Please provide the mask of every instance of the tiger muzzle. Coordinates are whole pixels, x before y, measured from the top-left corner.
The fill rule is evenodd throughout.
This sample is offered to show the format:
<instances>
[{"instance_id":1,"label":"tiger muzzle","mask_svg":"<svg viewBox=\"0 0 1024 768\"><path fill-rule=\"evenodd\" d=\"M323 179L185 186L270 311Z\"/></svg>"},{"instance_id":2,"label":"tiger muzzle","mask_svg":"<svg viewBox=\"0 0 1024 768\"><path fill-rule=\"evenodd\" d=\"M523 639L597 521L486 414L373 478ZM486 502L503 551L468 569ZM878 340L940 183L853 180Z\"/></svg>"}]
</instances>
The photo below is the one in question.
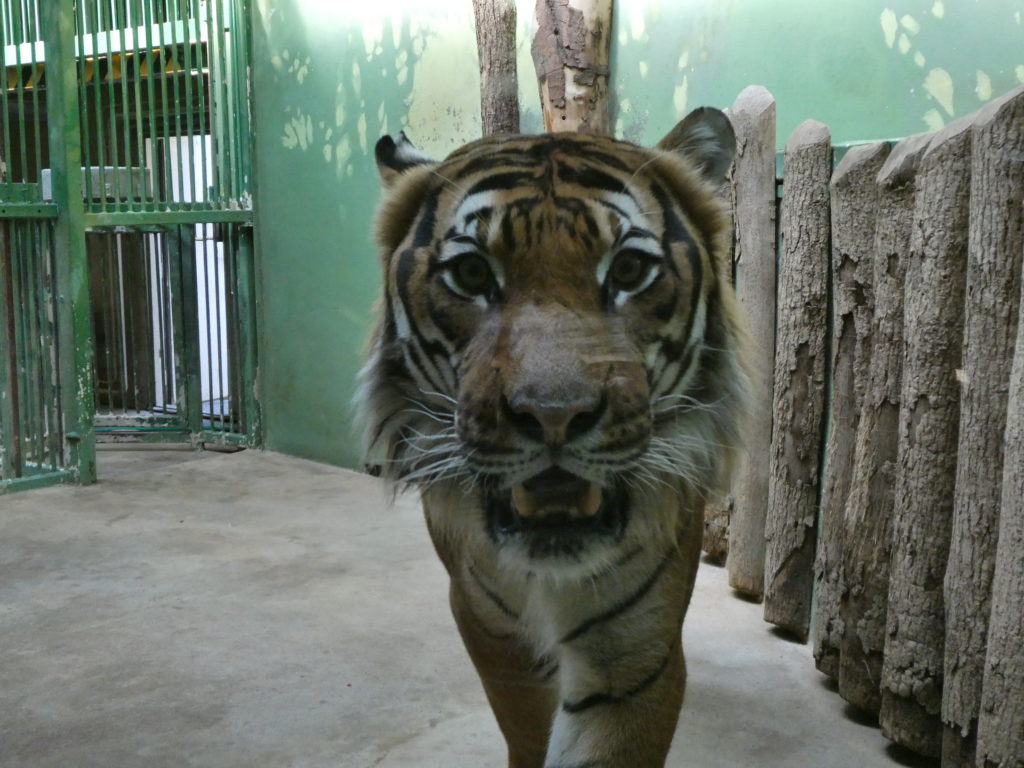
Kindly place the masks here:
<instances>
[{"instance_id":1,"label":"tiger muzzle","mask_svg":"<svg viewBox=\"0 0 1024 768\"><path fill-rule=\"evenodd\" d=\"M485 506L490 534L500 544L514 542L523 545L531 558L563 556L578 558L587 546L597 538L617 540L621 538L628 522L629 504L625 487L618 484L605 488L557 467L552 467L507 491L493 490L487 492Z\"/></svg>"}]
</instances>

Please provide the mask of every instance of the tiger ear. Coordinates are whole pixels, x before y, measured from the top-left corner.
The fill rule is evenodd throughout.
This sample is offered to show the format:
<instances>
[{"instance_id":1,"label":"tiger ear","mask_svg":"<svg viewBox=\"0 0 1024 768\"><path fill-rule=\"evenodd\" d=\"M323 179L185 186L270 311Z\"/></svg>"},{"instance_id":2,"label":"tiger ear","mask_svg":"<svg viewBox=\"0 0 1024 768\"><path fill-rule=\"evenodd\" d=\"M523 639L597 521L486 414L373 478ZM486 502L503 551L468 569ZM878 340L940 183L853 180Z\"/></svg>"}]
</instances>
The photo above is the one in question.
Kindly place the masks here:
<instances>
[{"instance_id":1,"label":"tiger ear","mask_svg":"<svg viewBox=\"0 0 1024 768\"><path fill-rule=\"evenodd\" d=\"M381 137L375 145L375 158L379 174L385 187L391 187L402 173L413 166L436 162L424 154L411 143L403 131L399 133L397 142L388 135Z\"/></svg>"},{"instance_id":2,"label":"tiger ear","mask_svg":"<svg viewBox=\"0 0 1024 768\"><path fill-rule=\"evenodd\" d=\"M720 110L710 107L700 107L691 112L668 133L656 146L660 149L681 154L694 164L705 179L716 184L721 183L734 157L736 148L735 133L727 116Z\"/></svg>"}]
</instances>

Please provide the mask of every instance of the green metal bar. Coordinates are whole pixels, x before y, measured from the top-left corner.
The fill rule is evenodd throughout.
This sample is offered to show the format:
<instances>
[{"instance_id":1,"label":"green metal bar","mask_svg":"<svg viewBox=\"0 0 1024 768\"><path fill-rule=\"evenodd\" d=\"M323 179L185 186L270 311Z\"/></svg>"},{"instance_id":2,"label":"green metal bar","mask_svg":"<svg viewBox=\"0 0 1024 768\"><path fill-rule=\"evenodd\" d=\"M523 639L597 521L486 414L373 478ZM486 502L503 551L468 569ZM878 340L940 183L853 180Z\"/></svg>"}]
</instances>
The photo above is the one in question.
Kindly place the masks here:
<instances>
[{"instance_id":1,"label":"green metal bar","mask_svg":"<svg viewBox=\"0 0 1024 768\"><path fill-rule=\"evenodd\" d=\"M0 495L7 493L24 491L47 487L64 483L74 482L78 479L74 473L66 470L59 470L42 475L38 475L6 480L0 484Z\"/></svg>"},{"instance_id":2,"label":"green metal bar","mask_svg":"<svg viewBox=\"0 0 1024 768\"><path fill-rule=\"evenodd\" d=\"M184 80L185 102L185 119L188 153L188 161L189 192L188 201L192 206L197 202L195 172L195 142L193 122L191 113L193 108L192 80L194 69L192 59L192 47L194 43L189 32L190 26L189 21L188 4L184 5L186 12L182 13L183 43L183 61L185 73ZM184 197L185 185L183 177L180 182L182 198Z\"/></svg>"},{"instance_id":3,"label":"green metal bar","mask_svg":"<svg viewBox=\"0 0 1024 768\"><path fill-rule=\"evenodd\" d=\"M216 22L216 12L219 2L208 2L206 8L207 44L210 98L212 148L213 156L213 200L221 204L231 196L225 194L226 172L224 165L224 155L227 150L227 143L224 122L223 77L220 56L220 29Z\"/></svg>"},{"instance_id":4,"label":"green metal bar","mask_svg":"<svg viewBox=\"0 0 1024 768\"><path fill-rule=\"evenodd\" d=\"M191 434L197 435L202 428L201 367L199 344L197 283L195 265L194 227L180 226L167 236L171 275L175 362L178 413L183 415L185 424Z\"/></svg>"},{"instance_id":5,"label":"green metal bar","mask_svg":"<svg viewBox=\"0 0 1024 768\"><path fill-rule=\"evenodd\" d=\"M0 399L0 483L17 477L21 471L20 446L20 422L17 403L19 398L15 335L15 307L17 303L14 292L12 255L14 250L11 246L10 240L12 225L7 222L0 222L0 392L5 393Z\"/></svg>"},{"instance_id":6,"label":"green metal bar","mask_svg":"<svg viewBox=\"0 0 1024 768\"><path fill-rule=\"evenodd\" d=\"M150 187L148 199L142 206L143 210L153 210L160 196L158 187L159 183L157 156L160 148L157 139L159 124L155 114L156 100L156 88L157 74L154 68L159 64L162 54L154 53L153 26L155 19L153 15L152 0L143 0L140 10L140 14L145 36L145 46L147 109L146 113L148 120L146 129L150 143L151 156L146 157L145 163L150 177L149 183ZM145 147L144 140L139 145ZM140 107L140 126L142 112ZM139 71L141 77L141 61Z\"/></svg>"},{"instance_id":7,"label":"green metal bar","mask_svg":"<svg viewBox=\"0 0 1024 768\"><path fill-rule=\"evenodd\" d=\"M137 159L133 160L133 164L145 169L145 143L143 127L142 90L142 67L144 60L145 52L142 47L140 37L137 32L140 25L142 15L139 6L140 0L133 0L130 8L132 17L130 23L133 29L133 36L134 48L132 57L133 65L132 91L134 102L135 152ZM144 174L141 184L143 189L137 190L138 201L134 201L134 207L143 208L148 197L149 187Z\"/></svg>"},{"instance_id":8,"label":"green metal bar","mask_svg":"<svg viewBox=\"0 0 1024 768\"><path fill-rule=\"evenodd\" d=\"M203 429L198 436L201 443L205 445L225 446L232 447L243 448L251 446L247 435L231 432L225 432L212 429Z\"/></svg>"},{"instance_id":9,"label":"green metal bar","mask_svg":"<svg viewBox=\"0 0 1024 768\"><path fill-rule=\"evenodd\" d=\"M62 467L62 436L59 424L60 404L60 383L57 357L59 336L56 322L57 292L54 269L54 252L51 225L39 223L38 230L45 246L40 250L46 256L45 273L43 280L47 309L48 348L44 360L44 375L49 387L48 403L47 432L49 439L47 448L51 465L56 469Z\"/></svg>"},{"instance_id":10,"label":"green metal bar","mask_svg":"<svg viewBox=\"0 0 1024 768\"><path fill-rule=\"evenodd\" d=\"M78 76L79 108L81 115L81 122L83 153L83 164L86 168L93 166L92 131L91 125L92 115L88 108L90 87L87 76L87 61L84 51L84 44L87 27L85 16L85 0L76 4L78 12L76 41L78 45L79 54L77 58ZM92 178L90 174L86 174L84 195L87 200L93 200Z\"/></svg>"},{"instance_id":11,"label":"green metal bar","mask_svg":"<svg viewBox=\"0 0 1024 768\"><path fill-rule=\"evenodd\" d=\"M0 39L0 57L3 57L4 73L4 81L0 90L0 109L3 115L2 126L0 126L0 157L5 158L5 164L10 165L8 158L12 158L12 140L10 134L10 121L8 116L12 114L6 84L6 68L8 64L6 60L6 52L8 45L17 45L18 41L11 39L13 35L13 23L8 20L7 16L11 11L7 3L3 3L4 17ZM14 171L8 166L2 180L6 182L11 180L7 177Z\"/></svg>"},{"instance_id":12,"label":"green metal bar","mask_svg":"<svg viewBox=\"0 0 1024 768\"><path fill-rule=\"evenodd\" d=\"M207 87L209 54L208 45L204 47L199 5L197 1L190 14L197 39L197 50L199 59L197 68L198 80L198 133L200 137L200 199L205 202L209 200L210 187L209 164L213 158L208 158L207 144L210 131L207 125ZM212 142L210 142L209 155L213 152Z\"/></svg>"},{"instance_id":13,"label":"green metal bar","mask_svg":"<svg viewBox=\"0 0 1024 768\"><path fill-rule=\"evenodd\" d=\"M210 241L206 236L207 232L205 225L197 228L201 232L203 275L203 281L202 290L205 298L206 316L205 327L206 331L207 385L211 400L211 424L213 420L212 403L215 392L213 384L213 364L214 346L212 342L213 337L210 307L212 297L219 305L219 294L210 292L210 261L209 257ZM216 260L213 268L216 270ZM198 254L194 257L199 260ZM199 288L197 283L197 293Z\"/></svg>"},{"instance_id":14,"label":"green metal bar","mask_svg":"<svg viewBox=\"0 0 1024 768\"><path fill-rule=\"evenodd\" d=\"M20 165L20 177L22 181L30 180L27 152L28 143L26 132L26 120L18 119L18 133ZM25 97L22 70L21 45L16 45L14 49L15 53L15 64L17 72L16 81L16 104L17 114L25 115ZM19 42L25 41L25 34L20 6L13 6L12 10L16 36ZM7 112L4 116L5 121L11 113ZM2 86L7 87L5 71L5 81ZM34 118L38 121L38 115Z\"/></svg>"},{"instance_id":15,"label":"green metal bar","mask_svg":"<svg viewBox=\"0 0 1024 768\"><path fill-rule=\"evenodd\" d=\"M132 150L132 120L130 106L129 66L136 60L134 56L130 57L128 33L130 31L127 2L114 3L116 25L120 39L120 71L122 118L122 139L124 143L124 166L131 168L137 166L135 154ZM133 208L137 197L141 197L135 189L135 174L129 172L127 183L128 188L125 194L128 208ZM133 42L135 36L133 31L132 38Z\"/></svg>"},{"instance_id":16,"label":"green metal bar","mask_svg":"<svg viewBox=\"0 0 1024 768\"><path fill-rule=\"evenodd\" d=\"M32 98L34 121L33 132L35 155L35 159L32 176L33 180L39 181L44 158L42 149L43 135L40 118L42 114L40 107L40 84L43 78L44 71L42 63L36 60L33 54L32 73ZM33 41L38 40L38 4L34 1L31 5L31 11L30 18L34 21L29 31L30 37Z\"/></svg>"},{"instance_id":17,"label":"green metal bar","mask_svg":"<svg viewBox=\"0 0 1024 768\"><path fill-rule=\"evenodd\" d=\"M176 19L172 19L168 25L170 32L170 42L174 64L174 70L172 80L173 89L174 127L174 142L175 150L173 154L177 172L177 179L178 187L177 194L167 199L172 199L179 203L183 202L185 185L183 154L182 100L181 73L182 68L178 57L179 49L179 42L177 38L178 24ZM188 78L188 72L184 76Z\"/></svg>"},{"instance_id":18,"label":"green metal bar","mask_svg":"<svg viewBox=\"0 0 1024 768\"><path fill-rule=\"evenodd\" d=\"M262 443L262 420L256 393L258 364L257 351L257 315L255 281L255 264L253 242L253 231L251 227L241 227L238 232L238 247L235 262L236 266L235 283L238 345L239 395L241 399L239 407L242 428L248 445L254 446Z\"/></svg>"},{"instance_id":19,"label":"green metal bar","mask_svg":"<svg viewBox=\"0 0 1024 768\"><path fill-rule=\"evenodd\" d=\"M118 133L116 103L117 88L114 73L114 50L112 32L115 25L112 4L104 1L101 5L103 11L102 16L107 48L106 60L107 70L105 81L108 101L108 122L106 127L112 173L112 202L106 194L107 186L103 171L101 169L101 189L104 194L104 209L109 210L118 210L122 199L120 178L121 174L116 170L122 165L120 147L118 141Z\"/></svg>"},{"instance_id":20,"label":"green metal bar","mask_svg":"<svg viewBox=\"0 0 1024 768\"><path fill-rule=\"evenodd\" d=\"M56 204L38 203L12 203L0 202L0 219L45 219L56 218L58 214L58 208Z\"/></svg>"},{"instance_id":21,"label":"green metal bar","mask_svg":"<svg viewBox=\"0 0 1024 768\"><path fill-rule=\"evenodd\" d=\"M42 23L49 71L46 88L53 198L60 211L54 225L54 255L58 302L57 306L62 418L65 464L82 484L95 482L95 438L93 430L93 356L88 281L84 234L84 209L81 184L81 137L76 78L74 17L70 0L42 3Z\"/></svg>"},{"instance_id":22,"label":"green metal bar","mask_svg":"<svg viewBox=\"0 0 1024 768\"><path fill-rule=\"evenodd\" d=\"M158 24L157 29L160 52L160 100L164 131L160 141L160 151L163 161L160 168L160 174L163 180L163 188L164 194L161 202L168 203L174 199L171 169L171 122L168 96L167 77L167 43L164 39L164 24ZM165 21L167 16L166 5L164 11Z\"/></svg>"},{"instance_id":23,"label":"green metal bar","mask_svg":"<svg viewBox=\"0 0 1024 768\"><path fill-rule=\"evenodd\" d=\"M162 225L173 226L188 224L215 223L248 223L252 221L253 214L251 210L234 210L203 209L190 211L182 210L153 211L91 212L85 214L85 225L91 228L124 226L133 227L151 225L158 226Z\"/></svg>"}]
</instances>

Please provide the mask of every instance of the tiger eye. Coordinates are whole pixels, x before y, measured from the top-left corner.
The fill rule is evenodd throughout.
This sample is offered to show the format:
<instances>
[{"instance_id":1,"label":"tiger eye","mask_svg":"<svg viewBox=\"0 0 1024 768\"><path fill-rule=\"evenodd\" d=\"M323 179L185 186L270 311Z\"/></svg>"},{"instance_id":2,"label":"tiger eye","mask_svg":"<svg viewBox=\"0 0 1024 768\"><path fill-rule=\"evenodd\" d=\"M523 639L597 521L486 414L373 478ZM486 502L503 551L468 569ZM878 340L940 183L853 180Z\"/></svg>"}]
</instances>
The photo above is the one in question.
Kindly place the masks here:
<instances>
[{"instance_id":1,"label":"tiger eye","mask_svg":"<svg viewBox=\"0 0 1024 768\"><path fill-rule=\"evenodd\" d=\"M451 273L459 288L470 295L478 295L486 293L493 283L493 277L490 267L485 259L479 255L470 253L459 257L452 267Z\"/></svg>"},{"instance_id":2,"label":"tiger eye","mask_svg":"<svg viewBox=\"0 0 1024 768\"><path fill-rule=\"evenodd\" d=\"M611 265L608 276L614 287L623 290L631 290L637 288L647 274L648 260L635 251L623 251L616 256Z\"/></svg>"}]
</instances>

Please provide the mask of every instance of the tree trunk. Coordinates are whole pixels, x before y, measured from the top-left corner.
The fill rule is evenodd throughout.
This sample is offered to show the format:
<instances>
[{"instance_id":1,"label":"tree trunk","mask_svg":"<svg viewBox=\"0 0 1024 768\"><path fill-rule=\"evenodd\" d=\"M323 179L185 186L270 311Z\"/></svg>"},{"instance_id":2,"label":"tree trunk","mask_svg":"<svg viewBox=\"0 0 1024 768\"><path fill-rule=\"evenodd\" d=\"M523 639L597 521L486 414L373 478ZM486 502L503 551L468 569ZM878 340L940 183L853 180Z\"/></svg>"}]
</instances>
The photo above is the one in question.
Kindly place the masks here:
<instances>
[{"instance_id":1,"label":"tree trunk","mask_svg":"<svg viewBox=\"0 0 1024 768\"><path fill-rule=\"evenodd\" d=\"M959 386L956 376L961 360L970 185L971 117L957 121L933 137L919 169L913 229L905 282L903 369L887 624L882 675L880 726L887 737L916 752L937 758L941 751L941 705L943 670L944 618L942 581L948 557L956 465L959 412Z\"/></svg>"},{"instance_id":2,"label":"tree trunk","mask_svg":"<svg viewBox=\"0 0 1024 768\"><path fill-rule=\"evenodd\" d=\"M815 598L814 656L818 670L836 679L839 673L839 648L844 629L839 612L839 599L844 585L842 546L843 517L853 465L853 450L871 352L871 319L873 311L873 254L878 195L875 179L889 152L889 145L882 142L850 148L837 168L831 180L832 266L831 425L826 444L826 474L823 485L819 542L815 566Z\"/></svg>"},{"instance_id":3,"label":"tree trunk","mask_svg":"<svg viewBox=\"0 0 1024 768\"><path fill-rule=\"evenodd\" d=\"M809 119L796 129L786 144L781 222L782 249L779 280L772 439L766 533L765 619L805 641L809 630L819 490L819 468L825 389L828 272L830 243L829 184L832 168L831 138L827 126Z\"/></svg>"},{"instance_id":4,"label":"tree trunk","mask_svg":"<svg viewBox=\"0 0 1024 768\"><path fill-rule=\"evenodd\" d=\"M516 8L514 0L473 0L481 83L481 115L483 136L498 134L514 134L519 132L518 87L516 65Z\"/></svg>"},{"instance_id":5,"label":"tree trunk","mask_svg":"<svg viewBox=\"0 0 1024 768\"><path fill-rule=\"evenodd\" d=\"M840 643L839 694L858 708L876 713L880 710L880 682L884 644L892 529L892 518L903 347L903 309L904 275L913 222L915 179L918 162L931 137L920 135L901 141L888 157L877 177L879 200L873 268L874 309L871 334L872 346L868 377L855 440L853 468L843 521L843 565L845 588L840 597L840 613L845 631Z\"/></svg>"},{"instance_id":6,"label":"tree trunk","mask_svg":"<svg viewBox=\"0 0 1024 768\"><path fill-rule=\"evenodd\" d=\"M734 507L730 522L729 558L727 563L730 587L759 600L764 596L765 518L768 499L769 458L771 451L774 352L776 269L776 240L775 217L776 204L775 147L776 108L774 97L762 86L749 86L737 96L730 115L737 137L737 153L733 169L733 182L735 194L735 263L737 292L751 335L755 381L752 390L752 415L747 433L746 449L733 484Z\"/></svg>"},{"instance_id":7,"label":"tree trunk","mask_svg":"<svg viewBox=\"0 0 1024 768\"><path fill-rule=\"evenodd\" d=\"M545 131L564 131L610 135L611 125L608 91L610 48L612 36L612 0L537 0L536 11L537 28L531 48L538 78Z\"/></svg>"},{"instance_id":8,"label":"tree trunk","mask_svg":"<svg viewBox=\"0 0 1024 768\"><path fill-rule=\"evenodd\" d=\"M1019 768L1024 765L1024 334L1018 329L1013 367L1011 375L1004 447L1004 465L998 542L995 563L989 631L978 729L977 760L979 768Z\"/></svg>"},{"instance_id":9,"label":"tree trunk","mask_svg":"<svg viewBox=\"0 0 1024 768\"><path fill-rule=\"evenodd\" d=\"M725 564L728 553L729 520L733 501L730 494L723 494L722 496L714 499L706 504L704 518L703 550L711 560L719 564Z\"/></svg>"},{"instance_id":10,"label":"tree trunk","mask_svg":"<svg viewBox=\"0 0 1024 768\"><path fill-rule=\"evenodd\" d=\"M1024 86L978 111L973 128L970 226L958 458L950 553L945 578L946 626L942 715L946 728L943 749L943 767L973 765L978 712L980 703L1002 487L1003 435L1006 421L1007 391L1018 318L1024 224L1020 213L1024 192Z\"/></svg>"}]
</instances>

